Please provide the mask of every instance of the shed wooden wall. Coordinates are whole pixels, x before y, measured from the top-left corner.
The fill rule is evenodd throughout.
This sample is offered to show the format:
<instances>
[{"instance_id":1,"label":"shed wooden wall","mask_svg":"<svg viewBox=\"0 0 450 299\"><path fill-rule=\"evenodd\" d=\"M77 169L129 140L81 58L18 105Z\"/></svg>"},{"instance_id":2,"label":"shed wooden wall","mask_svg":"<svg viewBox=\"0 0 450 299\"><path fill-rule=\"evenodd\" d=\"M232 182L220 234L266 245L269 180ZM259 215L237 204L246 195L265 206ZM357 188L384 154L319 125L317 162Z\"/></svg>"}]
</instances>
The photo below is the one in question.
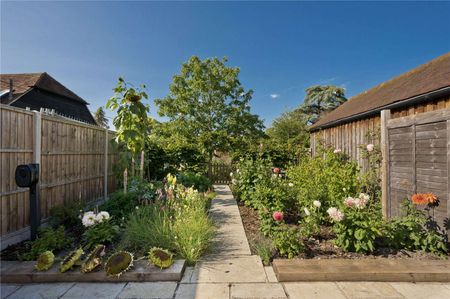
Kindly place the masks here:
<instances>
[{"instance_id":1,"label":"shed wooden wall","mask_svg":"<svg viewBox=\"0 0 450 299\"><path fill-rule=\"evenodd\" d=\"M379 145L380 140L367 140L367 132L379 129L381 121L379 113L377 115L332 127L319 130L311 133L311 149L313 154L316 154L318 145L321 143L325 146L341 150L359 163L363 172L367 169L368 166L366 161L362 157L359 146L372 142ZM397 118L446 108L450 108L450 96L423 103L404 107L397 109L391 110L391 118Z\"/></svg>"},{"instance_id":2,"label":"shed wooden wall","mask_svg":"<svg viewBox=\"0 0 450 299\"><path fill-rule=\"evenodd\" d=\"M52 207L65 204L75 200L90 202L104 197L104 189L105 175L108 184L107 192L115 191L116 184L112 170L113 163L118 159L110 143L105 140L107 135L109 140L113 138L114 132L107 132L102 128L73 121L64 118L45 115L41 115L41 142L39 158L41 162L40 186L41 190L41 219L47 218ZM0 162L1 176L0 180L1 222L1 236L7 235L29 226L29 215L28 188L17 188L14 177L16 165L32 163L36 160L35 154L39 152L35 147L35 112L3 105L0 105ZM108 155L104 154L108 143ZM108 165L106 174L105 169L106 163Z\"/></svg>"}]
</instances>

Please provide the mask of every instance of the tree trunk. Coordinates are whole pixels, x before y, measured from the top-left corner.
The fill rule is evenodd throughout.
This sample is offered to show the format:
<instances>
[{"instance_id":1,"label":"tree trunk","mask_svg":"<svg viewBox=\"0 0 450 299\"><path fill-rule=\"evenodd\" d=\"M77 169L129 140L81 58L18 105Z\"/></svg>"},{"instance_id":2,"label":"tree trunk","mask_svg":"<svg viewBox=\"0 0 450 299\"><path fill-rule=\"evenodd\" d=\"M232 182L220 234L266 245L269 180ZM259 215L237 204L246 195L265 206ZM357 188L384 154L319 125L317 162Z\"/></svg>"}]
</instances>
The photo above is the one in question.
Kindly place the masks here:
<instances>
[{"instance_id":1,"label":"tree trunk","mask_svg":"<svg viewBox=\"0 0 450 299\"><path fill-rule=\"evenodd\" d=\"M124 171L124 182L123 180L124 188L124 192L126 195L127 191L128 175L128 172L127 167Z\"/></svg>"},{"instance_id":2,"label":"tree trunk","mask_svg":"<svg viewBox=\"0 0 450 299\"><path fill-rule=\"evenodd\" d=\"M140 176L142 180L144 177L144 160L145 152L143 151L141 152L140 167Z\"/></svg>"},{"instance_id":3,"label":"tree trunk","mask_svg":"<svg viewBox=\"0 0 450 299\"><path fill-rule=\"evenodd\" d=\"M212 166L213 152L211 152L209 153L208 166L208 177L212 180L213 180L212 173Z\"/></svg>"}]
</instances>

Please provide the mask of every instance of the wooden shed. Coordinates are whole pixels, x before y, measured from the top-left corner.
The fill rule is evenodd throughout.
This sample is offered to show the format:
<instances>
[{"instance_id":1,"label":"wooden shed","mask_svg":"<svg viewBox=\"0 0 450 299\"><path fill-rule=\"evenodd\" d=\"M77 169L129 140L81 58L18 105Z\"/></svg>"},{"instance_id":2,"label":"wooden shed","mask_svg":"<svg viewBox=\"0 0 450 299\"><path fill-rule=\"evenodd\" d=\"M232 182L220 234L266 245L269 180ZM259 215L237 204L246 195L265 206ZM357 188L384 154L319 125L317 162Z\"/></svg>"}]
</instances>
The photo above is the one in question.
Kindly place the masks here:
<instances>
[{"instance_id":1,"label":"wooden shed","mask_svg":"<svg viewBox=\"0 0 450 299\"><path fill-rule=\"evenodd\" d=\"M429 62L353 97L334 110L324 115L310 128L312 153L316 153L319 143L341 150L359 163L363 172L368 168L367 161L363 160L361 146L368 143L367 132L380 130L381 134L380 138L372 141L381 145L383 156L383 211L386 217L398 215L401 201L417 192L433 192L439 196L441 204L437 210L437 218L443 220L450 216L450 204L448 204L450 189L450 54L447 53Z\"/></svg>"}]
</instances>

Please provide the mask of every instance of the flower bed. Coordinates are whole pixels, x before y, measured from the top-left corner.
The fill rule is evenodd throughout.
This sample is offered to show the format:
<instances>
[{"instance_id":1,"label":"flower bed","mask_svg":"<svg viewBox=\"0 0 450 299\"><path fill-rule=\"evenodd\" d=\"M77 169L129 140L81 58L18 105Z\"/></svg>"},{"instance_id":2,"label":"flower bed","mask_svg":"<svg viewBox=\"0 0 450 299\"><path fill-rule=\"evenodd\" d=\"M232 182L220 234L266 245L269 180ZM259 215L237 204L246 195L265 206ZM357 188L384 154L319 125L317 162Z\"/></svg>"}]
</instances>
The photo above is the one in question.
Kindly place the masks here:
<instances>
[{"instance_id":1,"label":"flower bed","mask_svg":"<svg viewBox=\"0 0 450 299\"><path fill-rule=\"evenodd\" d=\"M433 259L449 256L446 230L440 228L433 217L433 209L440 204L438 198L431 193L417 194L405 200L402 210L402 215L385 222L382 218L381 211L379 181L377 176L379 159L370 155L377 155L377 148L372 145L364 147L372 169L362 177L357 166L342 153L335 150L324 150L320 157L305 157L298 165L289 167L285 170L272 166L269 160L241 160L233 176L232 190L241 203L240 210L243 216L243 221L253 252L261 256L266 265L275 257L302 258L381 258L379 257Z\"/></svg>"},{"instance_id":2,"label":"flower bed","mask_svg":"<svg viewBox=\"0 0 450 299\"><path fill-rule=\"evenodd\" d=\"M177 182L177 177L169 175L161 182L146 182L139 179L131 180L127 193L117 192L107 201L100 206L86 210L78 203L52 209L49 227L41 229L38 239L32 242L24 242L5 249L1 255L2 260L20 260L31 261L35 260L35 271L45 271L57 267L60 273L78 271L82 273L98 272L104 269L108 277L118 277L132 268L136 260L146 260L148 264L162 269L170 267L176 258L184 259L189 264L195 263L208 249L213 233L213 225L208 216L209 203L214 195L212 192L200 192L192 187L186 187Z\"/></svg>"}]
</instances>

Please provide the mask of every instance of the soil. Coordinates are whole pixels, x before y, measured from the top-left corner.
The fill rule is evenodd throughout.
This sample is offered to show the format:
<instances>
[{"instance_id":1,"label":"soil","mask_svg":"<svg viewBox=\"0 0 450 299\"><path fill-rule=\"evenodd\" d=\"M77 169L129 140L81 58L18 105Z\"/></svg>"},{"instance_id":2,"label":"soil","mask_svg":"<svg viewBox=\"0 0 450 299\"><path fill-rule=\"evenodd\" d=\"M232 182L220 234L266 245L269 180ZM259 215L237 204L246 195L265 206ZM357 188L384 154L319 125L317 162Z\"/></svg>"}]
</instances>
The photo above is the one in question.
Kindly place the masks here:
<instances>
[{"instance_id":1,"label":"soil","mask_svg":"<svg viewBox=\"0 0 450 299\"><path fill-rule=\"evenodd\" d=\"M430 253L419 251L396 250L388 248L380 248L375 250L373 254L367 255L358 253L346 252L334 245L332 241L335 236L330 226L322 226L319 235L306 241L307 250L297 257L301 259L333 259L337 258L352 259L378 259L382 258L399 259L436 260L442 259L440 257ZM265 238L260 231L261 222L257 211L251 208L246 206L242 203L238 201L238 205L246 234L252 254L257 254L254 248L256 241ZM278 258L278 256L274 256L274 258Z\"/></svg>"}]
</instances>

